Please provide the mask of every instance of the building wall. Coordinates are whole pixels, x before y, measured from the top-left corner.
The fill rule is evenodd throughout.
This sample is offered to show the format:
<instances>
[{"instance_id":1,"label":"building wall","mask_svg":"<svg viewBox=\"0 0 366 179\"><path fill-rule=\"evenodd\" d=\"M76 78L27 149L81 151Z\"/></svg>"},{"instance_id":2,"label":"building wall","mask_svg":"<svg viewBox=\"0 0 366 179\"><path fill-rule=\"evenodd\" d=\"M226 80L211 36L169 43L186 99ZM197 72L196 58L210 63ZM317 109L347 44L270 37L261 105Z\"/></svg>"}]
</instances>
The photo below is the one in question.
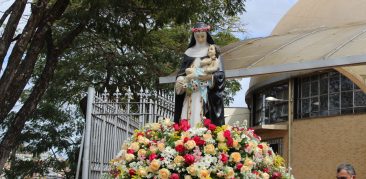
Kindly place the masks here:
<instances>
[{"instance_id":1,"label":"building wall","mask_svg":"<svg viewBox=\"0 0 366 179\"><path fill-rule=\"evenodd\" d=\"M233 125L237 123L238 123L241 125L243 125L248 126L248 122L250 118L250 112L248 108L242 107L225 107L224 111L225 121L226 124Z\"/></svg>"},{"instance_id":2,"label":"building wall","mask_svg":"<svg viewBox=\"0 0 366 179\"><path fill-rule=\"evenodd\" d=\"M366 114L361 114L357 115L350 115L309 119L301 120L295 120L292 127L292 156L292 166L294 176L298 179L314 178L324 179L327 178L335 178L337 165L344 162L351 163L355 168L357 174L357 178L366 178Z\"/></svg>"}]
</instances>

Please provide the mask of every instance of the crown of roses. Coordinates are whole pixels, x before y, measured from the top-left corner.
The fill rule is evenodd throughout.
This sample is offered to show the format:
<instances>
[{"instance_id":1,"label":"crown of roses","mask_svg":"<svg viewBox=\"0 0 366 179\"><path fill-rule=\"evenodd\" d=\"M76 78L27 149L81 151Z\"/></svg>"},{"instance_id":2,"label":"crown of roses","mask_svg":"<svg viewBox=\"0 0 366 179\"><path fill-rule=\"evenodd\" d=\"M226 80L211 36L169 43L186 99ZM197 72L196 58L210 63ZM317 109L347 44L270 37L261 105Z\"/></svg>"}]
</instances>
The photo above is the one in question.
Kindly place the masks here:
<instances>
[{"instance_id":1,"label":"crown of roses","mask_svg":"<svg viewBox=\"0 0 366 179\"><path fill-rule=\"evenodd\" d=\"M209 26L204 27L200 27L194 28L191 29L191 32L207 32L211 30L211 26L207 25Z\"/></svg>"}]
</instances>

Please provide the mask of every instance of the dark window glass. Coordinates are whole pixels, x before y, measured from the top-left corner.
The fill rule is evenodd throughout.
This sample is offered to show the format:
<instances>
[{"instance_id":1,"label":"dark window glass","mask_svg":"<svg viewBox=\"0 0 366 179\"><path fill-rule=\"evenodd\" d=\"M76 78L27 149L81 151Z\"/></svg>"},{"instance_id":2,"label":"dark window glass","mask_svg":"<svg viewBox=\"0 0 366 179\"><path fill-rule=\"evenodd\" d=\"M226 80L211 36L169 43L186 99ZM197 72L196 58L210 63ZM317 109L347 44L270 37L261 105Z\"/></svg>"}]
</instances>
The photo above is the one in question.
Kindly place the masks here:
<instances>
[{"instance_id":1,"label":"dark window glass","mask_svg":"<svg viewBox=\"0 0 366 179\"><path fill-rule=\"evenodd\" d=\"M328 73L329 77L337 77L338 78L339 76L339 72L335 71L330 72Z\"/></svg>"},{"instance_id":2,"label":"dark window glass","mask_svg":"<svg viewBox=\"0 0 366 179\"><path fill-rule=\"evenodd\" d=\"M329 113L330 116L335 115L339 115L340 113L340 111L338 110L330 110Z\"/></svg>"},{"instance_id":3,"label":"dark window glass","mask_svg":"<svg viewBox=\"0 0 366 179\"><path fill-rule=\"evenodd\" d=\"M319 97L314 97L312 98L311 99L311 112L315 112L319 111L319 103L320 105L318 98Z\"/></svg>"},{"instance_id":4,"label":"dark window glass","mask_svg":"<svg viewBox=\"0 0 366 179\"><path fill-rule=\"evenodd\" d=\"M328 80L326 77L325 79L321 79L320 82L320 94L327 94L328 92Z\"/></svg>"},{"instance_id":5,"label":"dark window glass","mask_svg":"<svg viewBox=\"0 0 366 179\"><path fill-rule=\"evenodd\" d=\"M366 111L366 107L356 107L355 109L354 107L354 112L357 113L365 113Z\"/></svg>"},{"instance_id":6,"label":"dark window glass","mask_svg":"<svg viewBox=\"0 0 366 179\"><path fill-rule=\"evenodd\" d=\"M309 97L310 87L310 83L303 83L302 88L302 97Z\"/></svg>"},{"instance_id":7,"label":"dark window glass","mask_svg":"<svg viewBox=\"0 0 366 179\"><path fill-rule=\"evenodd\" d=\"M343 109L341 110L341 114L353 114L353 108L346 108L348 109Z\"/></svg>"},{"instance_id":8,"label":"dark window glass","mask_svg":"<svg viewBox=\"0 0 366 179\"><path fill-rule=\"evenodd\" d=\"M319 94L319 90L318 81L314 81L316 82L312 82L311 85L311 96L314 96Z\"/></svg>"},{"instance_id":9,"label":"dark window glass","mask_svg":"<svg viewBox=\"0 0 366 179\"><path fill-rule=\"evenodd\" d=\"M337 93L335 94L333 94L329 95L329 108L330 110L339 109L339 94Z\"/></svg>"},{"instance_id":10,"label":"dark window glass","mask_svg":"<svg viewBox=\"0 0 366 179\"><path fill-rule=\"evenodd\" d=\"M311 79L314 83L314 81L318 81L319 77L318 75L313 75L315 76L311 76Z\"/></svg>"},{"instance_id":11,"label":"dark window glass","mask_svg":"<svg viewBox=\"0 0 366 179\"><path fill-rule=\"evenodd\" d=\"M302 83L305 83L310 81L310 78L308 77L303 77L302 79Z\"/></svg>"},{"instance_id":12,"label":"dark window glass","mask_svg":"<svg viewBox=\"0 0 366 179\"><path fill-rule=\"evenodd\" d=\"M310 112L310 108L309 103L310 103L310 99L303 99L302 102L302 113L309 113Z\"/></svg>"},{"instance_id":13,"label":"dark window glass","mask_svg":"<svg viewBox=\"0 0 366 179\"><path fill-rule=\"evenodd\" d=\"M320 75L320 77L321 79L328 78L328 73L324 73Z\"/></svg>"},{"instance_id":14,"label":"dark window glass","mask_svg":"<svg viewBox=\"0 0 366 179\"><path fill-rule=\"evenodd\" d=\"M348 91L350 92L342 92L341 95L341 108L345 108L352 107L353 105L353 91Z\"/></svg>"},{"instance_id":15,"label":"dark window glass","mask_svg":"<svg viewBox=\"0 0 366 179\"><path fill-rule=\"evenodd\" d=\"M320 111L327 111L328 109L328 95L323 95L321 96L320 97L320 105L319 103L320 107Z\"/></svg>"},{"instance_id":16,"label":"dark window glass","mask_svg":"<svg viewBox=\"0 0 366 179\"><path fill-rule=\"evenodd\" d=\"M342 91L346 91L353 90L353 82L349 79L346 77L342 75L341 78L341 89Z\"/></svg>"},{"instance_id":17,"label":"dark window glass","mask_svg":"<svg viewBox=\"0 0 366 179\"><path fill-rule=\"evenodd\" d=\"M355 91L355 98L354 96L355 102L355 106L366 106L366 93L365 93L362 91Z\"/></svg>"},{"instance_id":18,"label":"dark window glass","mask_svg":"<svg viewBox=\"0 0 366 179\"><path fill-rule=\"evenodd\" d=\"M329 92L332 93L339 92L339 87L340 83L339 82L339 78L330 78L329 81Z\"/></svg>"}]
</instances>

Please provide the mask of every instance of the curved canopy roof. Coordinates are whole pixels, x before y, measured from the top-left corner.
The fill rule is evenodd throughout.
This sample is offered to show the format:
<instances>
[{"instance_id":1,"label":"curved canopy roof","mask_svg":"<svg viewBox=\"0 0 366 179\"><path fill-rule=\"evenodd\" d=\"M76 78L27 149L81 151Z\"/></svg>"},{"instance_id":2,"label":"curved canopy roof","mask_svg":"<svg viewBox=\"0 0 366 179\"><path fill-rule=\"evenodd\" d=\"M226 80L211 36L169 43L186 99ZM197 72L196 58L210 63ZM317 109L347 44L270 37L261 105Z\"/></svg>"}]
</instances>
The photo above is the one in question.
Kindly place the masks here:
<instances>
[{"instance_id":1,"label":"curved canopy roof","mask_svg":"<svg viewBox=\"0 0 366 179\"><path fill-rule=\"evenodd\" d=\"M334 68L344 74L359 86L366 92L366 85L365 81L366 73L366 55L366 12L363 7L366 7L366 0L304 0L300 0L282 19L275 29L273 33L282 35L272 35L266 38L250 39L231 44L222 48L226 76L230 78L256 76L253 78L262 78L258 75L296 71L327 68ZM169 83L175 81L175 75L169 75L171 76L159 78L161 83ZM359 16L353 18L354 13ZM354 66L342 67L345 65L352 65Z\"/></svg>"}]
</instances>

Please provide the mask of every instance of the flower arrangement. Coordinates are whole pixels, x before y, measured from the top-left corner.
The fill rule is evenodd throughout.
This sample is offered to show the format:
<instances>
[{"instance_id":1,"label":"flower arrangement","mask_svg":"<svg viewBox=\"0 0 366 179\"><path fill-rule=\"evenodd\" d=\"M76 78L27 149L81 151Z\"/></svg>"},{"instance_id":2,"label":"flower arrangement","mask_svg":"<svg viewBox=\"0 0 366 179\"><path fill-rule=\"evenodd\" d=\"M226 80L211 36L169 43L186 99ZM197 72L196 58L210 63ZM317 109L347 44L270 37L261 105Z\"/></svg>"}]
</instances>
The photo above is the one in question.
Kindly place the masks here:
<instances>
[{"instance_id":1,"label":"flower arrangement","mask_svg":"<svg viewBox=\"0 0 366 179\"><path fill-rule=\"evenodd\" d=\"M147 124L142 130L136 130L132 137L125 142L116 158L110 161L111 167L109 174L110 177L123 179L128 178L135 178L186 179L198 178L203 179L212 179L216 178L231 179L241 178L246 179L255 179L259 178L268 179L285 179L290 178L285 167L283 158L275 154L269 146L265 143L260 143L260 137L256 135L252 129L247 129L243 127L231 126L227 125L221 126L215 126L209 119L205 119L203 124L201 124L195 128L191 128L188 120L181 120L179 124L175 124L168 119L164 119L158 123Z\"/></svg>"}]
</instances>

